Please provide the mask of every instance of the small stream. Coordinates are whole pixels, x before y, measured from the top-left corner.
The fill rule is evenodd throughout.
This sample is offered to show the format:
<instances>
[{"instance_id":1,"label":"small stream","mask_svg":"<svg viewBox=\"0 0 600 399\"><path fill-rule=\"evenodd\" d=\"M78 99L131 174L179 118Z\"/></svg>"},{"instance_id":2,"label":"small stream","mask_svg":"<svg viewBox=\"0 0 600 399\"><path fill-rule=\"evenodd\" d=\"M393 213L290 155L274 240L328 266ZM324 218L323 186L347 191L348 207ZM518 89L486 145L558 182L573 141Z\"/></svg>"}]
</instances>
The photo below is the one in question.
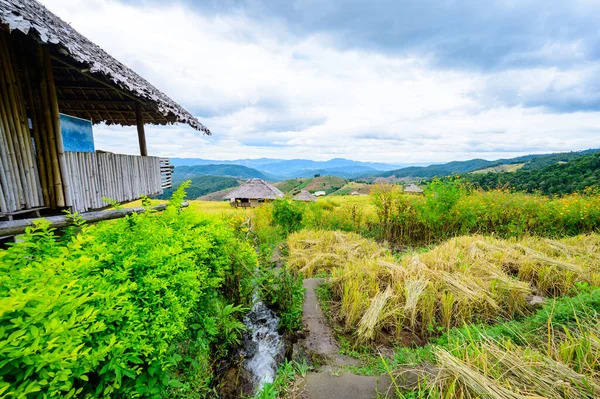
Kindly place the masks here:
<instances>
[{"instance_id":1,"label":"small stream","mask_svg":"<svg viewBox=\"0 0 600 399\"><path fill-rule=\"evenodd\" d=\"M243 321L248 330L244 333L243 348L244 360L243 365L250 376L254 391L257 392L263 387L265 383L273 383L276 374L278 363L282 361L285 353L285 347L283 337L278 333L279 319L275 312L268 308L264 302L255 297L253 301L254 304L250 312L245 317Z\"/></svg>"}]
</instances>

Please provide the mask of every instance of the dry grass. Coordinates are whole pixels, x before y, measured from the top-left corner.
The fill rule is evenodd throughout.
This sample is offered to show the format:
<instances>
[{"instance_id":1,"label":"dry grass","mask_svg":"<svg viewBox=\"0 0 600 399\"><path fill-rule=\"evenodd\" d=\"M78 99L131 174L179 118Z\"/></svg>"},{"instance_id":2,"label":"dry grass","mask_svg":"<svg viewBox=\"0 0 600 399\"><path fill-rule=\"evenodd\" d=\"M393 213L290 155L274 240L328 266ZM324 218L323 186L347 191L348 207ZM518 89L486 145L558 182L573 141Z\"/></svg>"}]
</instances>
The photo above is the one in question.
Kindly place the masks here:
<instances>
[{"instance_id":1,"label":"dry grass","mask_svg":"<svg viewBox=\"0 0 600 399\"><path fill-rule=\"evenodd\" d=\"M495 322L499 317L508 319L524 312L527 307L526 299L530 295L558 296L568 293L576 282L586 282L595 285L600 285L600 235L588 235L560 240L529 238L518 240L502 240L479 236L454 238L424 254L409 254L398 260L388 251L374 242L354 234L326 231L302 231L289 236L289 266L308 276L323 272L331 273L335 298L339 304L340 314L347 331L357 331L359 341L372 341L381 333L392 334L399 338L402 331L407 330L423 338L435 333L440 328L448 328L474 322Z\"/></svg>"},{"instance_id":2,"label":"dry grass","mask_svg":"<svg viewBox=\"0 0 600 399\"><path fill-rule=\"evenodd\" d=\"M437 377L428 382L430 391L443 393L443 397L453 397L476 398L482 397L497 398L575 398L579 399L600 397L600 387L598 379L598 358L600 350L598 338L598 325L589 329L582 329L580 334L569 330L563 340L557 340L554 347L546 352L541 348L516 346L511 340L500 342L489 339L478 342L472 342L448 350L438 347L434 352L439 373ZM565 353L564 347L573 348L574 352Z\"/></svg>"}]
</instances>

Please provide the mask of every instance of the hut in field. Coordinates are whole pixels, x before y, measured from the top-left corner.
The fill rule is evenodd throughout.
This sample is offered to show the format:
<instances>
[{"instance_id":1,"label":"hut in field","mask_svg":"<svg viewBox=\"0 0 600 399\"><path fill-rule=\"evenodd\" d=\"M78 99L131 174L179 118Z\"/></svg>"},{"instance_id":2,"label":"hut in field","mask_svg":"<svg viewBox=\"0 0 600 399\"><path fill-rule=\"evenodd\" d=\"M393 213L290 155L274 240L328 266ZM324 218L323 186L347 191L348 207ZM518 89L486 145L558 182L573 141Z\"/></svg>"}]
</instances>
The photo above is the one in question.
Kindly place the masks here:
<instances>
[{"instance_id":1,"label":"hut in field","mask_svg":"<svg viewBox=\"0 0 600 399\"><path fill-rule=\"evenodd\" d=\"M254 178L249 180L226 195L223 199L229 199L232 206L237 207L255 207L262 203L284 197L284 195L280 190L264 180L258 178Z\"/></svg>"},{"instance_id":2,"label":"hut in field","mask_svg":"<svg viewBox=\"0 0 600 399\"><path fill-rule=\"evenodd\" d=\"M307 190L301 190L301 192L297 194L293 197L294 200L308 202L312 202L317 200L317 197L313 195Z\"/></svg>"},{"instance_id":3,"label":"hut in field","mask_svg":"<svg viewBox=\"0 0 600 399\"><path fill-rule=\"evenodd\" d=\"M148 82L87 39L35 0L0 0L0 150L0 220L33 217L55 213L63 209L80 212L108 206L103 197L119 202L134 200L143 195L152 196L171 186L171 171L168 159L148 156L144 124L164 125L180 122L208 135L210 131L188 112ZM140 155L134 156L95 151L92 125L99 123L137 127Z\"/></svg>"},{"instance_id":4,"label":"hut in field","mask_svg":"<svg viewBox=\"0 0 600 399\"><path fill-rule=\"evenodd\" d=\"M357 196L361 194L357 191L352 191L350 194L350 195L355 196Z\"/></svg>"},{"instance_id":5,"label":"hut in field","mask_svg":"<svg viewBox=\"0 0 600 399\"><path fill-rule=\"evenodd\" d=\"M404 188L404 192L406 193L415 194L422 194L423 192L423 190L421 188L414 184L410 184Z\"/></svg>"},{"instance_id":6,"label":"hut in field","mask_svg":"<svg viewBox=\"0 0 600 399\"><path fill-rule=\"evenodd\" d=\"M325 196L326 194L326 192L324 191L316 191L314 194L314 196L318 197L321 196Z\"/></svg>"}]
</instances>

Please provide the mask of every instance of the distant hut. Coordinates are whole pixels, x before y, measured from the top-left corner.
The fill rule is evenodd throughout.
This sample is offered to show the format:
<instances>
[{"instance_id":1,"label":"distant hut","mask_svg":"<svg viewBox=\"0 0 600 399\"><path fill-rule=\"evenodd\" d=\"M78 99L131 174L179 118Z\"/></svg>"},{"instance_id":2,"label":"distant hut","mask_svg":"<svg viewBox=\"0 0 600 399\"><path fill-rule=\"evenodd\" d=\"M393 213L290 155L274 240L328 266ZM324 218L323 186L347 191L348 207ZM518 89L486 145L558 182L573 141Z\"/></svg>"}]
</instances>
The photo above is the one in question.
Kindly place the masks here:
<instances>
[{"instance_id":1,"label":"distant hut","mask_svg":"<svg viewBox=\"0 0 600 399\"><path fill-rule=\"evenodd\" d=\"M404 192L406 193L413 194L422 194L423 192L423 190L421 188L414 184L410 184L404 188Z\"/></svg>"},{"instance_id":2,"label":"distant hut","mask_svg":"<svg viewBox=\"0 0 600 399\"><path fill-rule=\"evenodd\" d=\"M269 183L259 178L253 178L227 194L223 199L229 199L232 206L237 207L253 207L257 206L261 203L284 197L284 194L278 189Z\"/></svg>"},{"instance_id":3,"label":"distant hut","mask_svg":"<svg viewBox=\"0 0 600 399\"><path fill-rule=\"evenodd\" d=\"M357 196L361 194L357 191L353 191L349 194L355 196Z\"/></svg>"},{"instance_id":4,"label":"distant hut","mask_svg":"<svg viewBox=\"0 0 600 399\"><path fill-rule=\"evenodd\" d=\"M314 196L318 197L321 196L325 196L326 194L326 192L324 191L316 191L314 194Z\"/></svg>"},{"instance_id":5,"label":"distant hut","mask_svg":"<svg viewBox=\"0 0 600 399\"><path fill-rule=\"evenodd\" d=\"M300 190L302 191L293 197L294 200L307 202L316 201L316 196L312 195L309 191L305 190Z\"/></svg>"}]
</instances>

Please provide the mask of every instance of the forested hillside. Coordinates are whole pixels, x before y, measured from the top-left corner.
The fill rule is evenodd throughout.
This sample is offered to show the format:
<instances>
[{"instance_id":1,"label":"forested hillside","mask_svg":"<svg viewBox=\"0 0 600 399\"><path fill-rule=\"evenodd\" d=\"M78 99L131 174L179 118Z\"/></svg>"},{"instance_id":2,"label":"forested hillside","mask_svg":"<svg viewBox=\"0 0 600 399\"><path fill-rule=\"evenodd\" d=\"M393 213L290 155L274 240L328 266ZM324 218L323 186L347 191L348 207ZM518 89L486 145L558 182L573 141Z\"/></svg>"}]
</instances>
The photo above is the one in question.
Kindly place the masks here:
<instances>
[{"instance_id":1,"label":"forested hillside","mask_svg":"<svg viewBox=\"0 0 600 399\"><path fill-rule=\"evenodd\" d=\"M576 157L570 157L568 161L563 161L564 157L559 157L560 163L555 158L553 163L537 169L527 168L528 164L518 171L512 172L477 174L470 174L463 177L480 188L487 190L499 188L509 188L521 191L532 192L537 191L551 195L558 195L582 191L589 187L600 187L600 152L591 155Z\"/></svg>"},{"instance_id":2,"label":"forested hillside","mask_svg":"<svg viewBox=\"0 0 600 399\"><path fill-rule=\"evenodd\" d=\"M201 176L190 179L191 183L189 187L186 191L186 195L185 199L192 200L207 194L226 189L235 187L240 184L236 178L220 176L212 176L208 175L206 176ZM174 187L166 190L161 194L155 197L158 199L169 199L180 183L174 183Z\"/></svg>"},{"instance_id":3,"label":"forested hillside","mask_svg":"<svg viewBox=\"0 0 600 399\"><path fill-rule=\"evenodd\" d=\"M389 177L394 176L398 178L408 177L429 179L428 178L447 176L454 174L459 174L468 173L488 168L493 168L502 165L524 164L522 169L538 169L549 165L567 161L598 152L598 149L590 149L585 151L550 154L535 154L506 159L501 159L492 161L481 159L475 159L464 161L455 161L443 164L432 165L424 167L410 167L384 172L377 175L383 177Z\"/></svg>"},{"instance_id":4,"label":"forested hillside","mask_svg":"<svg viewBox=\"0 0 600 399\"><path fill-rule=\"evenodd\" d=\"M255 169L240 165L218 164L212 164L210 165L180 166L175 168L173 174L173 180L174 184L183 182L183 181L204 175L233 177L242 179L259 178L266 180L271 180L272 176L267 175Z\"/></svg>"}]
</instances>

